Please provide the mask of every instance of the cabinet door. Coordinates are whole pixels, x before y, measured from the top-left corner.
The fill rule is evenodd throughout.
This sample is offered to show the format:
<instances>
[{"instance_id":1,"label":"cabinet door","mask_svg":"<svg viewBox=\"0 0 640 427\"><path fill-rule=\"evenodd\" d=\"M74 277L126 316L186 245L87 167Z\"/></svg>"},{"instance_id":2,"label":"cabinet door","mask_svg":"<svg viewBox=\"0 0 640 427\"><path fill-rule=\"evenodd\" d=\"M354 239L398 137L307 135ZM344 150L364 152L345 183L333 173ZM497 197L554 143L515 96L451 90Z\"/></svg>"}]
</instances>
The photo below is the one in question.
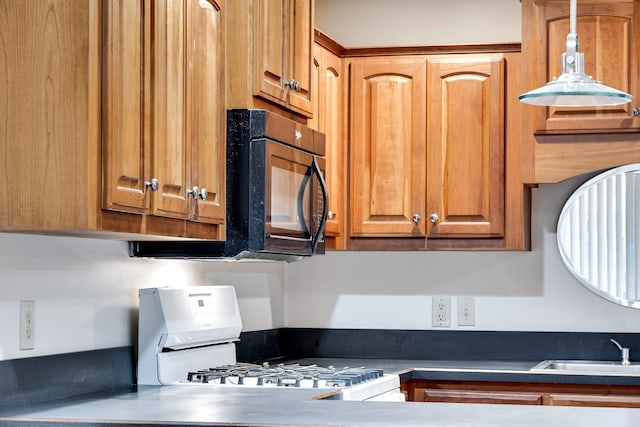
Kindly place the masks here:
<instances>
[{"instance_id":1,"label":"cabinet door","mask_svg":"<svg viewBox=\"0 0 640 427\"><path fill-rule=\"evenodd\" d=\"M289 48L287 62L289 65L289 80L295 80L297 84L294 90L288 90L288 104L294 109L300 112L312 114L311 96L313 36L313 0L291 0L288 14L291 18L288 26L290 30L289 41Z\"/></svg>"},{"instance_id":2,"label":"cabinet door","mask_svg":"<svg viewBox=\"0 0 640 427\"><path fill-rule=\"evenodd\" d=\"M329 216L326 226L326 235L330 237L343 236L344 232L343 227L346 223L346 212L345 199L347 191L346 185L345 142L343 135L343 80L342 63L339 57L315 44L314 49L314 72L312 90L314 94L313 119L308 121L309 126L325 134L326 152L326 173L325 177L329 195ZM336 249L345 244L336 242Z\"/></svg>"},{"instance_id":3,"label":"cabinet door","mask_svg":"<svg viewBox=\"0 0 640 427\"><path fill-rule=\"evenodd\" d=\"M640 36L639 3L635 1L579 1L577 8L577 33L579 37L579 50L584 53L585 73L604 84L632 94L632 103L617 106L572 108L566 107L530 107L534 118L534 132L584 133L596 130L607 132L637 131L640 126L640 118L634 117L633 110L640 100L637 44ZM541 1L523 1L523 14L527 26L532 28L524 34L531 40L523 40L523 54L530 59L531 77L528 90L541 86L562 72L561 56L566 50L566 38L569 31L569 2L562 0Z\"/></svg>"},{"instance_id":4,"label":"cabinet door","mask_svg":"<svg viewBox=\"0 0 640 427\"><path fill-rule=\"evenodd\" d=\"M504 59L499 55L487 57L472 57L456 56L428 59L428 85L429 103L427 112L429 133L428 137L427 192L428 237L503 236L504 229Z\"/></svg>"},{"instance_id":5,"label":"cabinet door","mask_svg":"<svg viewBox=\"0 0 640 427\"><path fill-rule=\"evenodd\" d=\"M115 0L104 3L104 35L105 39L103 101L103 153L104 157L103 208L113 210L144 213L148 210L148 199L145 195L145 182L154 178L150 175L148 123L145 119L146 104L150 92L144 77L146 48L144 44L143 30L145 26L144 10L149 2L141 0Z\"/></svg>"},{"instance_id":6,"label":"cabinet door","mask_svg":"<svg viewBox=\"0 0 640 427\"><path fill-rule=\"evenodd\" d=\"M188 64L186 58L186 25L187 21L186 0L158 0L154 2L152 36L154 45L152 71L153 92L152 169L159 183L159 190L153 193L151 213L155 215L182 218L187 218L190 212L187 191L190 186L190 168L191 146L187 143L186 102L186 76Z\"/></svg>"},{"instance_id":7,"label":"cabinet door","mask_svg":"<svg viewBox=\"0 0 640 427\"><path fill-rule=\"evenodd\" d=\"M188 132L192 147L191 170L191 185L198 187L199 196L192 200L194 208L192 218L199 221L217 223L223 222L225 217L225 120L224 89L223 0L188 0L188 13L189 17L188 34L189 46L187 90L187 116L189 120Z\"/></svg>"},{"instance_id":8,"label":"cabinet door","mask_svg":"<svg viewBox=\"0 0 640 427\"><path fill-rule=\"evenodd\" d=\"M287 22L286 15L289 11L289 0L254 0L254 93L275 101L285 101L285 90L284 83L290 78L285 75L287 58L285 54L288 30L286 26Z\"/></svg>"},{"instance_id":9,"label":"cabinet door","mask_svg":"<svg viewBox=\"0 0 640 427\"><path fill-rule=\"evenodd\" d=\"M424 59L394 57L354 60L351 65L350 124L350 236L371 236L424 237L426 122L426 64Z\"/></svg>"}]
</instances>

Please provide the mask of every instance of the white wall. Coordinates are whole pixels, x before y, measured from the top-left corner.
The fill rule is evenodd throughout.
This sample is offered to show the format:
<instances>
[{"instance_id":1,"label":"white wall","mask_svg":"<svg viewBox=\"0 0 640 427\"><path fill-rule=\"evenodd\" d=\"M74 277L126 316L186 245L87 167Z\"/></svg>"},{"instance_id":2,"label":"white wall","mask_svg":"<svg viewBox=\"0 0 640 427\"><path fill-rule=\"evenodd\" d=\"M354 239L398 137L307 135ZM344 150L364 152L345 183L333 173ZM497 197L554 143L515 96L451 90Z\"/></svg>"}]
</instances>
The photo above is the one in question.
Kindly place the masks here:
<instances>
[{"instance_id":1,"label":"white wall","mask_svg":"<svg viewBox=\"0 0 640 427\"><path fill-rule=\"evenodd\" d=\"M556 244L556 221L562 206L570 193L587 178L581 177L560 184L542 185L533 191L532 234L532 252L371 252L332 253L322 258L288 266L286 325L299 327L435 329L431 325L431 300L434 295L476 297L476 327L458 327L456 320L456 299L452 298L452 329L515 331L571 331L640 332L640 310L618 306L589 291L571 275L562 262Z\"/></svg>"},{"instance_id":2,"label":"white wall","mask_svg":"<svg viewBox=\"0 0 640 427\"><path fill-rule=\"evenodd\" d=\"M285 265L278 263L251 263L203 262L175 260L132 259L128 257L126 243L88 239L10 234L0 234L0 360L130 345L135 342L135 330L137 323L138 289L143 287L221 284L234 284L238 296L244 331L258 330L282 327L284 323ZM35 350L19 350L19 300L35 300Z\"/></svg>"},{"instance_id":3,"label":"white wall","mask_svg":"<svg viewBox=\"0 0 640 427\"><path fill-rule=\"evenodd\" d=\"M521 5L519 0L336 0L316 0L315 19L316 26L345 47L416 45L438 45L521 42Z\"/></svg>"}]
</instances>

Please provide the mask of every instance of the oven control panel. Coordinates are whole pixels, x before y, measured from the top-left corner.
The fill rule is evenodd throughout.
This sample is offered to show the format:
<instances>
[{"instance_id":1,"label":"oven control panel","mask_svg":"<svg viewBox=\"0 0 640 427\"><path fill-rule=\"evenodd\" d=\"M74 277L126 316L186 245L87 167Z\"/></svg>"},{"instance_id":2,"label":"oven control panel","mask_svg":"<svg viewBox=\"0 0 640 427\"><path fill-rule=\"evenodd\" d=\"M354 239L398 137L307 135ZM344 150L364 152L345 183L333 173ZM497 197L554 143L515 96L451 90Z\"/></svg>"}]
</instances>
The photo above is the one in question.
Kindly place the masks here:
<instances>
[{"instance_id":1,"label":"oven control panel","mask_svg":"<svg viewBox=\"0 0 640 427\"><path fill-rule=\"evenodd\" d=\"M198 286L181 288L152 288L140 289L139 293L140 303L140 327L146 330L145 325L149 325L148 332L160 335L152 338L156 343L160 343L160 347L175 349L237 340L241 332L242 324L234 287L230 286Z\"/></svg>"}]
</instances>

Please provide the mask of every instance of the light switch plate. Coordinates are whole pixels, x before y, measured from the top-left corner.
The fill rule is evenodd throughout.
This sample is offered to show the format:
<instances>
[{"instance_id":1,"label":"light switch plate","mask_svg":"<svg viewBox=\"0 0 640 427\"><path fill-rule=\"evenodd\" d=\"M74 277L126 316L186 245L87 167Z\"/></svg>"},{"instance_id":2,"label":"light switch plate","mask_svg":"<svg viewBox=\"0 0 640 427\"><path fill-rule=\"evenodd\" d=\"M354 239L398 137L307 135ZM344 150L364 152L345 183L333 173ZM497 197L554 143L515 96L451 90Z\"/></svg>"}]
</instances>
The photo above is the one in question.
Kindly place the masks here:
<instances>
[{"instance_id":1,"label":"light switch plate","mask_svg":"<svg viewBox=\"0 0 640 427\"><path fill-rule=\"evenodd\" d=\"M35 302L31 300L22 300L20 303L20 350L30 350L35 348Z\"/></svg>"},{"instance_id":2,"label":"light switch plate","mask_svg":"<svg viewBox=\"0 0 640 427\"><path fill-rule=\"evenodd\" d=\"M475 326L475 302L473 297L458 297L457 313L458 321L458 326Z\"/></svg>"}]
</instances>

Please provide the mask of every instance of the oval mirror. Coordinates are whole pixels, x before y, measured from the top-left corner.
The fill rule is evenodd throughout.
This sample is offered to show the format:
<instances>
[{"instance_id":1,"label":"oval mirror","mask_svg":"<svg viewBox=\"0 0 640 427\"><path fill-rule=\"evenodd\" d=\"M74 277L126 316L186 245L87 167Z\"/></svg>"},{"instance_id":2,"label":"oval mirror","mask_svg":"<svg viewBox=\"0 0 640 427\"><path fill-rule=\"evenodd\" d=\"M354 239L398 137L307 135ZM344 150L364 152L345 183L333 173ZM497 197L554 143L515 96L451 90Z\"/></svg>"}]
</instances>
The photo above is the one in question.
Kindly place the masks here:
<instances>
[{"instance_id":1,"label":"oval mirror","mask_svg":"<svg viewBox=\"0 0 640 427\"><path fill-rule=\"evenodd\" d=\"M636 238L640 239L640 164L631 164L608 170L588 180L575 191L566 202L560 214L557 229L558 245L563 261L573 275L590 290L603 297L618 304L640 309L640 250L637 246Z\"/></svg>"}]
</instances>

